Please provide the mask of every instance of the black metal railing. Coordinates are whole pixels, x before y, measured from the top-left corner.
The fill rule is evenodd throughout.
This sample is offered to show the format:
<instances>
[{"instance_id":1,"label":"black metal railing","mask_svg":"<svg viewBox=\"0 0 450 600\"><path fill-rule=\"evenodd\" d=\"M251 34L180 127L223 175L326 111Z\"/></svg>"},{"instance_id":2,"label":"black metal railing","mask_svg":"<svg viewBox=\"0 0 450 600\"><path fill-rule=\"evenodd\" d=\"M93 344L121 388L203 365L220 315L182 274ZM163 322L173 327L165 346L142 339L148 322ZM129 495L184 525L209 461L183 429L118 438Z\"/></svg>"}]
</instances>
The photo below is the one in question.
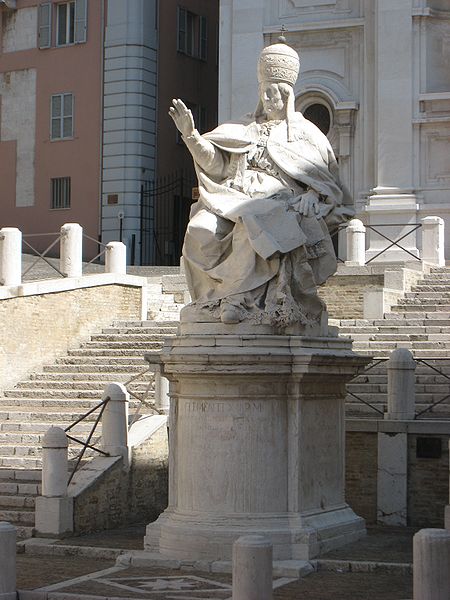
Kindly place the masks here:
<instances>
[{"instance_id":1,"label":"black metal railing","mask_svg":"<svg viewBox=\"0 0 450 600\"><path fill-rule=\"evenodd\" d=\"M110 400L110 398L106 396L99 404L88 411L74 422L64 429L68 439L82 446L82 450L75 460L75 464L68 479L68 485L70 484L88 448L104 456L109 456L109 454L91 443L93 437L98 425L100 422L106 406ZM86 440L81 440L73 435L69 435L67 432L72 430L77 425L83 421L97 410L99 410L99 412L89 434Z\"/></svg>"}]
</instances>

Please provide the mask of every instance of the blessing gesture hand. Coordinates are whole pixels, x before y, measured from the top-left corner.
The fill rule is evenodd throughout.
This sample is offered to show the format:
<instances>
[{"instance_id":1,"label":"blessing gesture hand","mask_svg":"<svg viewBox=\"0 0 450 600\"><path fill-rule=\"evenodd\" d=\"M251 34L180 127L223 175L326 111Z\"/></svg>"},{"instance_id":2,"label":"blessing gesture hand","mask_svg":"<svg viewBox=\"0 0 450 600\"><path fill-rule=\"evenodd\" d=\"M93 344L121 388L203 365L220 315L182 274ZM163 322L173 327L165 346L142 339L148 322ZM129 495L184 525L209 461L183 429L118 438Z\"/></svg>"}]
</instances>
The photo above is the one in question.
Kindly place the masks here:
<instances>
[{"instance_id":1,"label":"blessing gesture hand","mask_svg":"<svg viewBox=\"0 0 450 600\"><path fill-rule=\"evenodd\" d=\"M193 116L191 110L187 108L187 107L181 99L173 99L172 105L169 109L169 114L173 120L177 128L183 136L187 137L193 134L195 127Z\"/></svg>"}]
</instances>

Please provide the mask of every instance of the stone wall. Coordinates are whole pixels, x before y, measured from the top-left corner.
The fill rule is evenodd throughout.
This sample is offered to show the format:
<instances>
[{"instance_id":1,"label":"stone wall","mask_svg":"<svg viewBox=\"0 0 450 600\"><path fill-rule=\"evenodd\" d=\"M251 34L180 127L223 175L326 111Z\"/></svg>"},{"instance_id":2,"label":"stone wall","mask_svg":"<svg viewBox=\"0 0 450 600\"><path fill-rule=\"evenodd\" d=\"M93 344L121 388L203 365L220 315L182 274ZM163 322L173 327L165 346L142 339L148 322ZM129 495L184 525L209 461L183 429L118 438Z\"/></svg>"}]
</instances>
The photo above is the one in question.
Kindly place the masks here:
<instances>
[{"instance_id":1,"label":"stone wall","mask_svg":"<svg viewBox=\"0 0 450 600\"><path fill-rule=\"evenodd\" d=\"M133 523L148 523L154 521L167 506L168 498L168 445L167 428L163 425L149 439L132 450L132 464L129 472L124 470L120 460L108 472L85 491L74 499L74 530L76 534L88 533L122 526Z\"/></svg>"},{"instance_id":2,"label":"stone wall","mask_svg":"<svg viewBox=\"0 0 450 600\"><path fill-rule=\"evenodd\" d=\"M448 436L430 435L426 434L426 438L440 438L442 453L441 458L417 458L416 448L418 435L409 435L408 440L408 511L409 523L416 527L433 527L442 528L444 524L444 508L449 502L449 469Z\"/></svg>"},{"instance_id":3,"label":"stone wall","mask_svg":"<svg viewBox=\"0 0 450 600\"><path fill-rule=\"evenodd\" d=\"M346 500L356 513L365 519L368 524L375 523L377 515L377 434L364 432L346 432Z\"/></svg>"},{"instance_id":4,"label":"stone wall","mask_svg":"<svg viewBox=\"0 0 450 600\"><path fill-rule=\"evenodd\" d=\"M449 492L449 458L448 445L449 435L431 434L427 432L420 435L409 433L408 438L407 512L409 526L418 527L435 527L442 528L444 524L444 508L448 504ZM365 518L368 524L376 524L377 512L377 470L378 466L377 447L377 433L372 431L346 431L346 500L359 516ZM440 458L417 458L416 447L418 437L437 438L441 440L442 453Z\"/></svg>"},{"instance_id":5,"label":"stone wall","mask_svg":"<svg viewBox=\"0 0 450 600\"><path fill-rule=\"evenodd\" d=\"M13 385L33 371L52 361L58 356L65 353L69 348L76 347L94 331L106 326L116 319L141 319L141 288L123 285L105 285L44 294L4 299L0 300L0 324L2 335L2 342L0 348L0 386L4 389Z\"/></svg>"},{"instance_id":6,"label":"stone wall","mask_svg":"<svg viewBox=\"0 0 450 600\"><path fill-rule=\"evenodd\" d=\"M319 296L326 302L330 318L337 319L363 319L363 310L364 292L370 289L378 290L382 288L384 283L384 274L370 275L341 275L337 274L328 280L324 285L319 288Z\"/></svg>"}]
</instances>

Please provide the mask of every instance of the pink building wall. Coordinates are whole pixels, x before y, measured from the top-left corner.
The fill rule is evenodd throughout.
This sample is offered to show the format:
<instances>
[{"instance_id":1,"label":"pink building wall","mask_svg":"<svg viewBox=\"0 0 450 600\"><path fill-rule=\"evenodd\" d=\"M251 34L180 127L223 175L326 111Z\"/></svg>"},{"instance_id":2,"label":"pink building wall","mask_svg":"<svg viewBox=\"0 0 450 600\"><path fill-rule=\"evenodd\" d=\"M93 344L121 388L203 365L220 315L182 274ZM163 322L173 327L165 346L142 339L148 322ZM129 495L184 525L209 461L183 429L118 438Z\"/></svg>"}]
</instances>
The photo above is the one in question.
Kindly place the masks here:
<instances>
[{"instance_id":1,"label":"pink building wall","mask_svg":"<svg viewBox=\"0 0 450 600\"><path fill-rule=\"evenodd\" d=\"M88 3L88 26L86 43L55 48L56 2L53 2L53 40L51 48L42 50L37 48L0 53L0 75L25 69L36 69L36 103L34 169L34 205L17 207L15 174L18 160L14 141L4 141L0 130L0 226L16 226L25 233L41 233L58 232L61 225L67 222L79 222L87 235L97 239L99 231L102 97L102 62L103 0ZM61 93L72 93L74 97L74 135L72 140L50 141L50 105L51 95ZM51 178L71 177L71 207L67 209L51 209ZM37 8L39 3L34 0L17 0L17 10ZM85 256L96 255L96 243L85 241ZM41 249L48 245L50 238L34 238L33 243ZM3 11L3 29L6 19Z\"/></svg>"}]
</instances>

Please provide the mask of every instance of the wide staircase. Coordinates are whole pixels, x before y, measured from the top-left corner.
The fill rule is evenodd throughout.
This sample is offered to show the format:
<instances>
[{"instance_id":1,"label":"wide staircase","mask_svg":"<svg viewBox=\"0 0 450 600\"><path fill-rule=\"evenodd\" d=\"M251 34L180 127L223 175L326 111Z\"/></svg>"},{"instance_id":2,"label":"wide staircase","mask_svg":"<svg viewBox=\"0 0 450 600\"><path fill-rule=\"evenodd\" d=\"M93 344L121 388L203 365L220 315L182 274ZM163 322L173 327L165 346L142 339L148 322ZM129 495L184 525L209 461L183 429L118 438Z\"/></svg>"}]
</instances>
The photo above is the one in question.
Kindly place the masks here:
<instances>
[{"instance_id":1,"label":"wide staircase","mask_svg":"<svg viewBox=\"0 0 450 600\"><path fill-rule=\"evenodd\" d=\"M20 537L28 537L33 533L35 497L40 493L41 446L43 435L52 424L64 428L80 418L100 402L105 386L112 381L127 383L136 376L127 386L131 393L130 416L151 411L147 404L153 401L152 374L148 372L139 377L149 367L142 356L147 353L158 353L167 337L175 335L180 311L187 298L184 277L177 274L148 277L148 321L117 322L93 335L90 340L21 382L12 389L4 391L0 406L0 521L5 520L16 524ZM370 355L382 362L356 378L348 387L347 416L361 418L379 418L386 404L387 377L385 360L393 349L407 347L415 356L450 377L450 268L433 270L381 320L339 320L340 335L353 337L356 352ZM417 411L422 411L439 401L450 391L447 379L420 361L417 367ZM450 418L450 398L423 414L422 418ZM73 430L74 437L85 439L98 413L94 412ZM75 457L81 448L72 445L69 456Z\"/></svg>"},{"instance_id":2,"label":"wide staircase","mask_svg":"<svg viewBox=\"0 0 450 600\"><path fill-rule=\"evenodd\" d=\"M387 380L386 361L392 351L398 348L406 348L411 351L417 362L416 373L416 415L422 418L450 418L450 397L443 400L450 392L450 268L435 268L410 291L382 319L372 320L342 320L338 322L341 336L350 336L354 341L353 347L356 352L374 357L375 361L366 372L356 378L348 385L347 416L353 417L378 418L386 407Z\"/></svg>"},{"instance_id":3,"label":"wide staircase","mask_svg":"<svg viewBox=\"0 0 450 600\"><path fill-rule=\"evenodd\" d=\"M112 382L125 383L130 393L130 420L152 411L150 404L154 401L153 378L143 354L159 352L166 338L176 334L180 311L184 301L184 294L180 289L180 275L165 275L148 278L148 321L117 322L93 335L89 341L72 350L52 364L44 367L41 372L31 374L30 378L17 384L13 389L5 390L0 398L0 521L8 521L17 526L19 538L30 537L33 533L35 500L41 489L42 441L45 433L51 425L67 428L99 404L106 385ZM86 440L99 411L95 411L72 429L69 433L78 439ZM70 468L81 449L81 445L71 444L69 450ZM98 439L101 429L101 425L96 429L94 441Z\"/></svg>"}]
</instances>

